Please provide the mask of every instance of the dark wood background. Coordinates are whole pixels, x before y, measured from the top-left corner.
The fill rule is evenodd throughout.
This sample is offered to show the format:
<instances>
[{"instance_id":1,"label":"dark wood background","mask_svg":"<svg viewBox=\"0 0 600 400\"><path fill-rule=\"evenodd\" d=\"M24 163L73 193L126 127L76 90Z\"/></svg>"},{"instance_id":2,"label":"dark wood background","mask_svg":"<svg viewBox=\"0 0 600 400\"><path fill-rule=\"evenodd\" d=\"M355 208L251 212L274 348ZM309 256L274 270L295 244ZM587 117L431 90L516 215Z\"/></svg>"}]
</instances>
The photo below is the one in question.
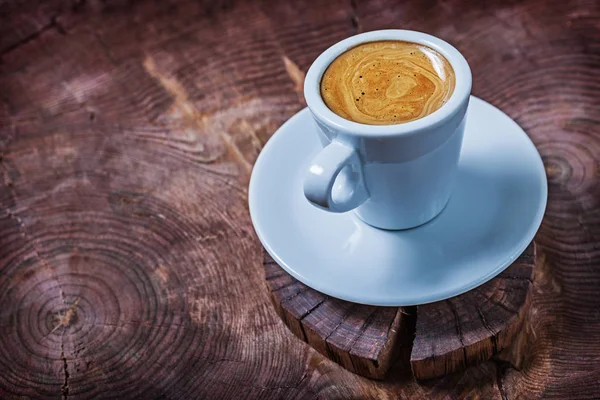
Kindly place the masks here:
<instances>
[{"instance_id":1,"label":"dark wood background","mask_svg":"<svg viewBox=\"0 0 600 400\"><path fill-rule=\"evenodd\" d=\"M122 1L0 0L0 398L328 398L556 398L600 398L600 1L585 1L281 1ZM358 32L384 28L404 28L429 32L454 44L467 58L473 70L474 94L504 110L530 134L545 161L549 182L549 204L537 241L546 266L536 273L530 325L534 340L520 370L495 359L462 372L419 384L401 369L385 382L371 381L348 372L296 339L276 316L265 287L261 247L253 231L247 208L247 185L252 164L269 136L288 118L303 107L301 77L317 55L333 43Z\"/></svg>"}]
</instances>

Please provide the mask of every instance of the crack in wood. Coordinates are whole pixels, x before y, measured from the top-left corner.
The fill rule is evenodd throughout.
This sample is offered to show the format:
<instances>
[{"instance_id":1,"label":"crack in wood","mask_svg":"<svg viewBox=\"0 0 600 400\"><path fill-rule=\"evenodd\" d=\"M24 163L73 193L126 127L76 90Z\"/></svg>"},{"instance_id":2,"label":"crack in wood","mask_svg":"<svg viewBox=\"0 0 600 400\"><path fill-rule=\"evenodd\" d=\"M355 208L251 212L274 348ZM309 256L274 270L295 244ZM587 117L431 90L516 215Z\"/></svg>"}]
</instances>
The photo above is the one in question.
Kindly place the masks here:
<instances>
[{"instance_id":1,"label":"crack in wood","mask_svg":"<svg viewBox=\"0 0 600 400\"><path fill-rule=\"evenodd\" d=\"M306 317L327 300L322 300L308 311L303 304L305 299L298 301L291 299L285 304L278 303L284 314L283 319L296 335L331 360L360 375L381 379L400 353L401 348L410 351L410 365L416 379L428 379L456 371L497 354L505 344L499 341L498 336L506 327L505 323L514 320L496 308L486 309L483 304L497 304L490 298L493 293L500 292L498 308L504 306L503 302L509 302L510 307L521 302L521 296L513 297L523 290L529 290L530 284L511 284L506 288L507 283L500 280L498 285L489 285L485 292L481 286L472 290L472 301L482 302L475 306L478 316L474 322L481 328L462 324L460 311L464 307L462 300L454 299L446 300L446 307L443 311L447 314L452 313L447 323L451 330L438 333L452 343L452 347L441 350L436 344L435 337L429 337L427 325L437 323L431 319L434 312L426 304L421 311L418 307L394 308L393 320L388 314L382 315L386 326L378 326L376 330L379 337L373 340L382 340L384 347L374 356L376 345L372 342L373 338L364 336L365 332L378 313L370 309L362 309L357 306L353 309L345 302L333 303L322 314L331 316L334 326L329 330L311 330L310 324L306 325ZM418 313L423 313L425 329L417 338ZM264 269L269 273L276 274L269 257L264 256ZM273 285L279 282L267 279L269 290L273 291ZM299 321L292 316L298 315L298 310L305 310ZM359 342L362 348L370 349L365 352L356 351ZM314 302L314 294L309 290L309 300ZM344 324L343 335L336 334ZM479 336L473 341L474 331ZM510 275L520 276L518 271ZM352 323L345 323L352 317ZM417 344L419 339L424 343ZM417 353L413 353L417 345Z\"/></svg>"},{"instance_id":2,"label":"crack in wood","mask_svg":"<svg viewBox=\"0 0 600 400\"><path fill-rule=\"evenodd\" d=\"M327 345L328 340L346 320L352 313L356 306L353 303L346 311L343 316L339 322L329 334L323 339Z\"/></svg>"},{"instance_id":3,"label":"crack in wood","mask_svg":"<svg viewBox=\"0 0 600 400\"><path fill-rule=\"evenodd\" d=\"M6 210L8 216L16 221L21 235L25 241L31 244L31 250L34 256L45 269L51 271L49 263L42 257L37 248L37 241L30 236L21 217L17 216L9 207ZM3 180L5 181L9 180L11 184L7 186L13 203L17 204L17 198L14 186L8 177L8 171L3 163L0 161L0 165L2 168L2 172ZM60 297L65 305L67 304L65 300L64 295L58 275L54 272L54 278L58 284ZM58 328L55 327L51 333ZM71 318L71 315L69 315L69 322Z\"/></svg>"},{"instance_id":4,"label":"crack in wood","mask_svg":"<svg viewBox=\"0 0 600 400\"><path fill-rule=\"evenodd\" d=\"M547 107L539 108L539 102L525 102L523 109L513 106L525 91L512 77L528 73L527 68L521 68L517 58L504 60L503 56L514 57L513 41L523 42L523 48L528 48L541 35L560 39L570 32L566 40L550 40L551 44L528 54L549 68L549 74L567 74L571 66L584 75L574 77L575 81L592 70L596 63L588 57L594 50L593 41L596 11L579 3L557 2L556 9L564 18L554 18L555 12L548 12L544 2L517 3L501 8L499 16L512 23L510 29L487 30L494 21L487 18L486 10L495 10L494 6L475 7L468 12L480 17L457 31L448 20L456 10L449 6L445 11L436 6L429 10L429 4L378 2L370 3L365 14L366 5L354 0L342 4L343 9L339 20L339 5L330 7L320 4L298 13L296 4L265 5L248 2L236 2L232 10L221 13L217 11L209 18L203 18L206 2L180 2L169 4L173 9L146 3L124 8L121 3L107 6L94 2L85 5L83 0L74 0L70 3L60 2L21 4L15 7L10 6L9 26L18 30L0 47L13 44L47 23L55 3L68 10L89 12L79 18L71 35L82 35L81 40L63 38L51 29L1 59L7 64L6 72L19 70L15 76L15 90L10 73L3 77L9 83L7 95L11 95L10 105L14 110L0 111L6 115L18 140L10 149L2 144L8 153L9 160L19 167L28 163L26 150L38 147L35 142L40 141L41 156L51 155L53 146L62 145L62 137L57 129L70 129L68 124L81 122L71 117L71 101L56 90L50 90L56 78L39 73L35 65L48 66L66 79L87 77L99 71L107 71L114 79L103 83L106 93L100 91L95 99L101 108L94 114L83 114L79 117L89 123L88 117L104 124L93 129L102 129L102 134L107 134L114 129L120 134L123 125L132 127L127 143L116 143L124 148L140 149L133 152L144 162L150 155L157 142L145 143L134 130L148 128L146 116L155 116L155 110L162 109L164 96L142 73L141 86L149 84L138 93L130 94L138 86L134 80L140 73L136 67L131 71L129 63L139 63L139 51L146 51L166 56L169 71L177 71L198 85L204 77L203 61L212 62L211 56L219 56L227 67L223 73L233 75L231 80L225 78L224 83L234 85L245 95L251 92L266 96L279 93L276 80L269 78L280 72L288 84L290 93L293 85L281 70L282 64L277 55L273 56L273 47L285 47L289 57L305 66L310 55L319 53L324 38L331 41L344 32L358 32L368 25L370 29L385 28L397 16L410 21L427 11L427 24L432 31L444 33L448 38L470 54L484 54L489 48L486 38L501 36L505 45L493 50L502 59L498 71L513 70L499 81L511 81L494 97L496 85L493 79L483 80L480 92L488 91L499 106L504 105L516 113L523 125L528 127L545 160L554 154L563 154L569 148L557 144L570 128L560 125L574 113L592 119L598 116L595 111L580 105L590 98L590 92L574 91L569 94L553 86L558 92L580 100L577 107L567 104L551 104L545 100ZM227 286L237 297L229 293L217 298L212 309L217 317L221 311L227 318L208 321L205 329L197 321L191 322L188 315L179 316L179 296L197 296L195 287L188 293L184 290L174 291L188 286L192 280L182 280L181 284L170 282L169 287L177 297L163 301L161 293L157 305L167 304L168 311L177 313L169 315L161 309L143 308L152 312L152 317L143 317L136 304L126 296L117 302L134 303L122 317L111 315L106 320L121 323L129 314L152 320L160 328L175 330L178 322L187 321L188 327L202 334L185 336L182 346L175 347L175 354L183 347L183 355L209 354L222 348L224 342L232 351L232 358L241 358L248 363L243 369L231 368L213 368L205 372L184 356L170 364L165 353L157 353L160 337L155 341L146 343L145 336L136 336L134 354L146 354L167 365L163 379L157 380L151 362L143 364L150 369L138 368L139 364L128 351L118 355L124 361L115 363L108 356L119 344L110 342L110 346L98 346L87 353L95 361L97 370L86 374L85 389L79 389L79 377L70 341L71 328L65 331L65 345L56 351L60 343L54 343L55 370L44 371L42 364L30 369L31 381L23 385L22 374L15 374L5 377L3 385L21 396L39 393L61 397L58 391L63 383L63 369L70 374L67 380L70 397L114 393L115 386L125 394L139 393L161 397L218 397L225 392L232 397L259 397L304 397L313 388L320 397L392 398L405 396L426 397L460 396L485 397L485 393L492 395L487 389L495 389L494 374L498 380L498 384L503 400L526 391L533 393L551 392L560 397L573 393L582 396L597 388L590 383L591 363L579 358L593 350L586 341L597 326L590 302L577 301L589 294L593 302L591 284L593 248L580 248L581 242L591 237L596 218L589 213L597 192L594 187L596 158L580 158L581 164L576 164L579 155L563 155L573 162L573 175L550 187L552 196L549 200L548 217L539 234L540 241L551 252L552 270L565 286L565 293L559 298L553 293L535 293L536 305L542 305L534 321L542 339L535 345L552 350L537 357L530 368L519 374L504 370L489 370L486 363L479 368L471 368L466 372L420 386L411 381L396 378L377 386L365 379L358 378L326 362L320 369L302 365L301 354L305 352L317 358L316 352L297 343L287 342L280 329L276 331L268 326L263 315L253 302L267 302L265 294L256 293L259 289L234 273L235 269L248 253L250 246L243 243L232 243L230 250L238 256L232 263L217 244L200 248L202 255L215 256L222 265ZM58 276L65 290L64 296L70 304L79 293L71 292L62 271L70 272L69 267L63 267L50 252L52 243L45 237L45 232L37 232L39 217L55 213L52 218L59 218L63 198L59 196L52 197L35 209L21 211L31 203L30 192L37 196L41 187L25 185L37 164L35 160L25 168L18 168L23 177L12 176L12 164L10 168L11 177L18 182L17 192L18 198L17 207L9 207L16 215L9 216L19 221L14 237L21 240L20 236L35 240L36 257L41 258L38 250L52 269L58 266ZM204 274L204 269L213 267L212 262L202 263L194 262L195 253L185 253L177 267L195 273L193 285ZM248 216L244 209L240 213L227 193L228 201L219 204L227 213L214 213L209 222L232 218L238 223ZM498 305L489 309L482 305L488 323L500 331L499 337L507 342L501 318L503 313ZM477 317L469 321L458 299L454 304L465 325L460 325L466 342L473 338L469 322L478 323ZM105 48L105 53L114 55L113 64L118 60L119 68L112 67L104 52L87 30L96 30L112 50ZM13 250L12 232L8 226L5 232L6 262L14 255L16 261L21 254ZM595 145L593 138L598 136L589 130L578 136L569 135L569 141ZM177 200L180 196L180 184L162 188L170 200ZM17 295L36 279L19 281L17 286L8 280L11 289L17 288L8 295ZM110 100L120 98L128 114L113 112ZM143 177L139 174L132 174L133 179L124 181L113 179L109 182L112 186L123 183L136 185ZM119 155L99 173L106 174L116 170L108 167L122 163ZM205 98L225 90L221 87L213 88L206 85ZM474 71L485 64L485 57L473 57ZM561 374L557 369L556 358L559 366L570 360L568 374ZM85 166L86 146L76 160L77 166ZM302 392L279 390L268 393L260 391L295 386ZM300 305L308 298L313 304L321 298L302 295L297 298ZM447 358L440 351L431 356L443 365ZM104 333L112 329L117 335L110 340L119 340L119 336L126 338L118 328L105 328ZM294 94L283 92L282 101L296 102ZM58 50L53 54L45 53L35 58L41 47ZM192 217L199 213L200 206L183 210ZM329 310L328 304L314 311L312 317L321 317L321 311ZM571 332L573 327L578 327L583 321L587 332ZM25 243L26 257L32 259L31 243ZM508 298L510 308L519 308L519 300ZM579 205L587 206L587 211L578 215L574 208ZM255 35L247 35L244 23L259 33ZM245 85L235 85L238 75L247 79ZM57 160L56 166L59 170L71 160ZM152 279L147 288L145 280L141 290L154 289L155 283ZM447 321L440 318L428 325L433 328ZM23 364L15 357L9 364L14 364L14 371ZM175 326L163 327L167 318L175 319ZM10 334L1 339L5 346L12 344ZM39 392L33 385L38 382L42 385L52 382L52 386L42 387ZM23 360L28 366L44 355L39 353L40 357ZM566 244L559 243L565 234L573 238ZM88 125L75 138L88 136ZM65 241L81 240L78 236L58 238ZM114 290L122 289L125 295L129 286L115 285ZM199 181L198 192L204 194L204 189L211 190L212 186L202 187ZM500 282L514 287L526 285L508 281ZM86 208L86 199L82 198L76 207ZM59 17L59 21L71 32L72 27ZM334 21L324 21L323 15L335 16ZM79 55L69 51L76 49L88 50ZM266 342L252 340L253 336L267 338ZM146 263L140 267L144 271L155 264ZM11 264L6 264L3 271L12 273ZM469 357L476 352L477 345L468 350ZM161 95L160 103L151 98L154 94ZM273 115L279 112L290 112L286 109L269 111ZM105 306L104 310L112 311L108 303L97 306ZM246 309L259 311L246 316ZM5 192L5 201L10 201L10 192ZM4 142L10 133L10 128L5 130ZM277 122L284 117L278 114L273 120ZM46 332L54 327L50 324L43 328ZM557 111L552 113L545 112L553 106ZM437 348L442 349L442 341L436 341ZM495 301L504 301L500 292ZM381 332L389 325L382 321ZM251 163L246 147L241 147ZM452 335L452 315L448 320ZM506 98L517 98L509 105ZM304 371L309 368L315 371L313 375ZM164 336L163 342L169 340L172 336ZM42 124L42 119L47 119L50 124ZM388 329L396 329L392 321ZM570 346L564 346L565 336ZM19 354L28 355L25 348ZM51 279L57 275L49 271ZM183 308L188 309L188 304L184 301ZM573 218L579 218L579 227ZM207 168L203 171L218 173ZM299 53L296 44L303 48ZM105 108L110 112L101 115ZM232 190L225 186L223 192ZM585 269L590 274L579 273ZM56 288L49 294L56 295ZM556 129L544 129L551 125ZM552 307L558 301L560 307ZM126 331L138 331L127 327ZM63 359L56 357L62 352ZM42 220L41 227L48 224ZM13 325L19 329L17 320ZM227 180L222 185L231 185ZM140 328L145 334L148 329ZM586 127L577 126L581 131ZM505 345L499 340L498 346ZM23 93L18 93L21 85ZM246 335L251 331L256 335ZM250 130L251 135L258 131ZM173 188L172 194L166 191ZM102 226L93 229L103 230ZM173 335L175 341L180 337ZM34 178L30 182L39 182ZM178 211L177 204L172 205ZM72 220L74 225L80 222ZM102 243L102 247L111 248ZM241 132L237 129L231 133Z\"/></svg>"},{"instance_id":5,"label":"crack in wood","mask_svg":"<svg viewBox=\"0 0 600 400\"><path fill-rule=\"evenodd\" d=\"M288 275L287 272L280 270L275 270L274 274L269 274L265 276L266 281L271 281L282 277ZM264 266L278 265L274 262L264 262Z\"/></svg>"},{"instance_id":6,"label":"crack in wood","mask_svg":"<svg viewBox=\"0 0 600 400\"><path fill-rule=\"evenodd\" d=\"M479 304L475 303L475 306L479 316L483 324L486 329L491 334L491 338L492 348L493 354L497 354L497 341L496 334L492 329L487 320Z\"/></svg>"},{"instance_id":7,"label":"crack in wood","mask_svg":"<svg viewBox=\"0 0 600 400\"><path fill-rule=\"evenodd\" d=\"M55 15L51 17L49 22L38 29L34 32L21 39L15 43L7 46L0 52L0 57L2 57L17 49L34 41L44 33L50 30L55 29L60 33L64 35L66 31L58 21L58 17L59 16Z\"/></svg>"},{"instance_id":8,"label":"crack in wood","mask_svg":"<svg viewBox=\"0 0 600 400\"><path fill-rule=\"evenodd\" d=\"M327 299L328 298L324 298L315 305L308 310L304 313L303 313L299 319L301 323L308 315L309 315L325 302Z\"/></svg>"},{"instance_id":9,"label":"crack in wood","mask_svg":"<svg viewBox=\"0 0 600 400\"><path fill-rule=\"evenodd\" d=\"M354 352L353 353L353 348L358 339L360 338L368 326L372 318L375 316L377 312L377 308L374 307L370 314L365 318L359 329L359 331L355 336L349 345L347 351L352 354L356 354L360 356L361 355Z\"/></svg>"},{"instance_id":10,"label":"crack in wood","mask_svg":"<svg viewBox=\"0 0 600 400\"><path fill-rule=\"evenodd\" d=\"M57 324L56 325L48 334L48 335L53 333L57 330L62 327L68 327L71 321L75 314L75 309L80 301L80 298L77 298L69 307L67 311L63 315L59 315L59 319Z\"/></svg>"},{"instance_id":11,"label":"crack in wood","mask_svg":"<svg viewBox=\"0 0 600 400\"><path fill-rule=\"evenodd\" d=\"M279 264L274 260L270 258L264 257L263 262L264 265L274 265L278 267L279 267ZM285 270L280 269L281 273L280 275L287 273Z\"/></svg>"},{"instance_id":12,"label":"crack in wood","mask_svg":"<svg viewBox=\"0 0 600 400\"><path fill-rule=\"evenodd\" d=\"M408 344L410 347L409 353L411 353L416 339L416 334L417 320L418 316L417 314L418 306L409 306L407 307L399 307L397 313L402 315L400 316L395 316L395 317L390 324L388 331L392 330L392 326L398 317L400 326L399 326L406 336L410 338L406 343L402 343L402 345ZM400 335L402 332L395 332L396 335Z\"/></svg>"},{"instance_id":13,"label":"crack in wood","mask_svg":"<svg viewBox=\"0 0 600 400\"><path fill-rule=\"evenodd\" d=\"M63 366L64 378L63 383L61 387L61 391L63 398L63 400L67 400L69 393L69 375L67 359L66 359L64 351L64 342L62 342L61 345L61 358L63 362Z\"/></svg>"},{"instance_id":14,"label":"crack in wood","mask_svg":"<svg viewBox=\"0 0 600 400\"><path fill-rule=\"evenodd\" d=\"M305 286L303 289L292 295L280 301L281 304L283 304L293 299L299 295L311 289Z\"/></svg>"},{"instance_id":15,"label":"crack in wood","mask_svg":"<svg viewBox=\"0 0 600 400\"><path fill-rule=\"evenodd\" d=\"M458 313L451 299L450 298L447 302L453 314L455 320L455 324L456 332L458 336L461 345L463 356L463 361L465 366L468 365L468 360L462 332L462 330Z\"/></svg>"},{"instance_id":16,"label":"crack in wood","mask_svg":"<svg viewBox=\"0 0 600 400\"><path fill-rule=\"evenodd\" d=\"M294 285L300 283L297 281L293 280L279 287L272 289L272 292L275 293L279 292ZM299 289L299 291L303 289L302 285Z\"/></svg>"}]
</instances>

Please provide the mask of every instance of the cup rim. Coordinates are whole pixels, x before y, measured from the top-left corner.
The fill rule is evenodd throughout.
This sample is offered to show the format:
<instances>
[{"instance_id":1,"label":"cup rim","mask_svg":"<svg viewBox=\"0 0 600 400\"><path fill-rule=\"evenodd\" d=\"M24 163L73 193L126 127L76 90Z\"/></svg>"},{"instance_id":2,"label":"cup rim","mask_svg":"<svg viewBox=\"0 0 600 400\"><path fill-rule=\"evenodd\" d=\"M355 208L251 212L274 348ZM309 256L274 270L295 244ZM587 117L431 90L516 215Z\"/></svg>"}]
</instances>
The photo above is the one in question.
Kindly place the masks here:
<instances>
[{"instance_id":1,"label":"cup rim","mask_svg":"<svg viewBox=\"0 0 600 400\"><path fill-rule=\"evenodd\" d=\"M416 31L391 29L366 32L352 36L334 44L317 57L307 72L304 84L304 93L308 107L318 120L330 127L350 135L367 136L386 136L409 135L438 126L453 116L469 98L472 84L472 77L470 68L464 56L454 47L443 40L428 34ZM364 43L384 40L401 40L425 45L441 53L449 62L455 72L455 88L448 101L437 110L422 118L404 123L385 125L369 125L348 120L334 113L325 103L320 94L320 85L322 77L327 68L337 57L351 48Z\"/></svg>"}]
</instances>

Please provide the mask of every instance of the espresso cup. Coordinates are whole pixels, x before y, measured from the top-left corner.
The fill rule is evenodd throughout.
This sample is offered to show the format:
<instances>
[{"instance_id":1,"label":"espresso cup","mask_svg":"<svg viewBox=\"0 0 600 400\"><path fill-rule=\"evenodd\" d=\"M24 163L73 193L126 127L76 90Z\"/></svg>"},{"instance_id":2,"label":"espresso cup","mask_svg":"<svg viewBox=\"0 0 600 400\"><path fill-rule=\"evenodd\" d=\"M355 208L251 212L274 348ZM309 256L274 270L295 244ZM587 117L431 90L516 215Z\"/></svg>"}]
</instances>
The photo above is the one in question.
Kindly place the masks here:
<instances>
[{"instance_id":1,"label":"espresso cup","mask_svg":"<svg viewBox=\"0 0 600 400\"><path fill-rule=\"evenodd\" d=\"M382 30L360 34L346 39L330 47L315 60L306 75L304 90L306 101L316 123L320 142L323 147L310 163L304 177L304 195L313 205L331 212L345 212L353 210L362 221L379 228L395 230L412 228L424 224L438 215L449 201L460 154L472 81L471 72L467 62L460 52L445 41L424 33L404 30ZM431 48L442 54L449 62L455 72L455 88L448 101L433 113L409 122L390 125L367 125L347 120L336 114L328 108L321 97L320 88L321 79L328 66L345 51L362 43L386 40L397 40L417 43Z\"/></svg>"}]
</instances>

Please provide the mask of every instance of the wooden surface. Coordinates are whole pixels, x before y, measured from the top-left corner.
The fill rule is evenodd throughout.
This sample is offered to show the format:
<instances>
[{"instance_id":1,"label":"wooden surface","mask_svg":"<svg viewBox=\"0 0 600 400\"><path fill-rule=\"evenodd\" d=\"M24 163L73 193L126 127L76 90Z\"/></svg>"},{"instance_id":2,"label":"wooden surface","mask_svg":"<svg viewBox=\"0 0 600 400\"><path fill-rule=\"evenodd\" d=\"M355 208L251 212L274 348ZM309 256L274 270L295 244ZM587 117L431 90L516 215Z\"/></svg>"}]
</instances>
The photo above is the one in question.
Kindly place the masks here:
<instances>
[{"instance_id":1,"label":"wooden surface","mask_svg":"<svg viewBox=\"0 0 600 400\"><path fill-rule=\"evenodd\" d=\"M527 335L534 275L536 264L536 246L532 242L510 267L488 282L466 293L447 300L423 305L417 307L415 337L411 352L410 363L414 376L418 379L427 379L444 376L449 373L462 370L468 366L475 365L499 354L509 361L513 368L522 368L522 349L527 340Z\"/></svg>"},{"instance_id":2,"label":"wooden surface","mask_svg":"<svg viewBox=\"0 0 600 400\"><path fill-rule=\"evenodd\" d=\"M284 271L265 251L264 265L267 288L276 311L283 321L294 334L324 356L349 370L362 376L377 379L383 379L400 354L402 348L409 353L415 328L414 323L415 307L380 307L357 304L344 301L325 295L303 284Z\"/></svg>"},{"instance_id":3,"label":"wooden surface","mask_svg":"<svg viewBox=\"0 0 600 400\"><path fill-rule=\"evenodd\" d=\"M493 356L504 357L513 368L522 368L522 348L528 344L527 335L536 256L535 246L532 242L521 256L501 274L480 287L450 299L416 307L378 307L355 304L330 297L306 286L288 274L265 252L264 264L267 287L277 313L292 332L324 356L359 375L375 379L384 379L389 369L395 365L400 369L411 370L415 378L423 380L441 377L487 360Z\"/></svg>"},{"instance_id":4,"label":"wooden surface","mask_svg":"<svg viewBox=\"0 0 600 400\"><path fill-rule=\"evenodd\" d=\"M579 399L600 397L600 90L600 5L596 0L466 1L335 1L306 3L298 1L246 1L4 0L0 2L0 308L0 398L252 398L269 399L332 398L474 398L497 399L532 398ZM531 308L530 338L520 370L501 360L493 360L421 385L402 372L381 383L346 371L294 337L275 313L264 285L261 247L251 226L246 203L249 172L258 152L275 129L303 106L299 80L314 58L331 44L354 33L379 28L409 28L428 32L450 41L465 55L473 70L474 94L501 108L529 133L545 161L549 182L549 204L536 240L545 259L544 268L536 269Z\"/></svg>"}]
</instances>

